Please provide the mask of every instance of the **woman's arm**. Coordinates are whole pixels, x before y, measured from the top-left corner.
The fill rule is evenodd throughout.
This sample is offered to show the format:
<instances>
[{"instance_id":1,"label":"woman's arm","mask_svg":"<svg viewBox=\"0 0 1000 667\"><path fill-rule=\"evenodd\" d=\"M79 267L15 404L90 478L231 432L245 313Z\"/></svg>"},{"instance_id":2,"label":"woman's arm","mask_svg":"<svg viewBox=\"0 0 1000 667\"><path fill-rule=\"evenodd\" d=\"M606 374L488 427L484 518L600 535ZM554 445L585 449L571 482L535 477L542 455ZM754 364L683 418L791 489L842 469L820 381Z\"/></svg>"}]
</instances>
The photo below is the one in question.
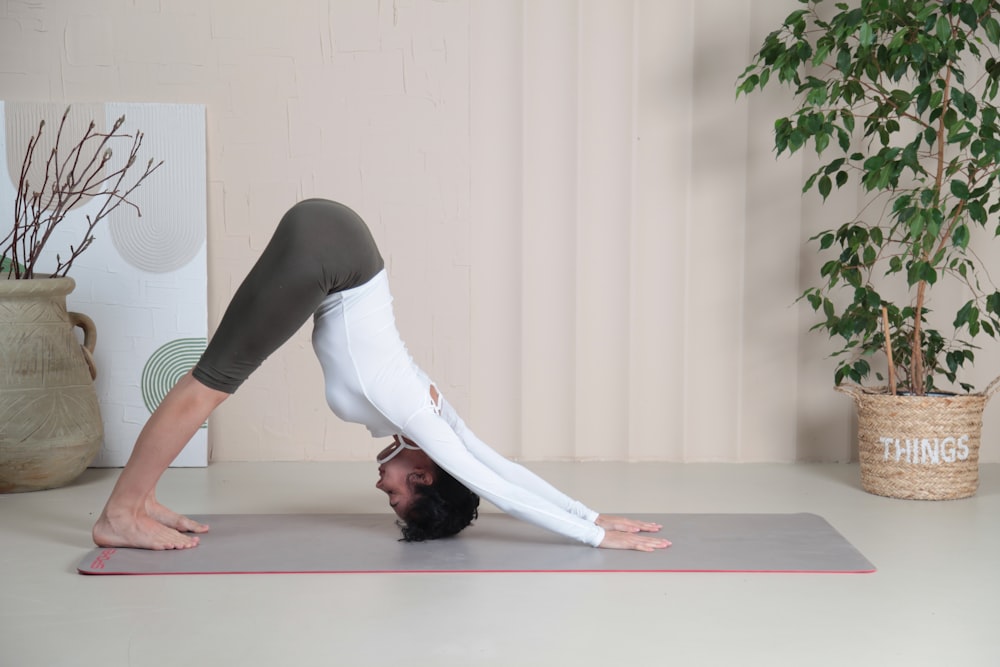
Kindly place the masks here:
<instances>
[{"instance_id":1,"label":"woman's arm","mask_svg":"<svg viewBox=\"0 0 1000 667\"><path fill-rule=\"evenodd\" d=\"M503 477L472 454L445 419L430 410L423 410L412 417L404 428L404 435L415 441L434 462L470 489L508 514L559 534L595 546L600 546L605 538L605 530L589 519L580 516L546 498Z\"/></svg>"},{"instance_id":2,"label":"woman's arm","mask_svg":"<svg viewBox=\"0 0 1000 667\"><path fill-rule=\"evenodd\" d=\"M565 536L596 546L608 548L648 551L669 546L668 540L636 534L640 531L659 531L660 525L623 518L601 515L563 493L526 468L503 457L476 437L447 402L441 399L438 408L440 415L425 410L412 420L407 430L435 462L475 492L509 514Z\"/></svg>"},{"instance_id":3,"label":"woman's arm","mask_svg":"<svg viewBox=\"0 0 1000 667\"><path fill-rule=\"evenodd\" d=\"M439 413L456 433L470 452L479 460L510 482L532 491L560 507L582 518L592 521L606 530L631 533L640 532L657 532L663 527L659 524L635 520L624 517L604 515L588 508L582 503L571 498L531 471L499 454L476 436L467 426L447 400L440 395ZM432 397L437 393L435 387L432 392Z\"/></svg>"},{"instance_id":4,"label":"woman's arm","mask_svg":"<svg viewBox=\"0 0 1000 667\"><path fill-rule=\"evenodd\" d=\"M441 397L440 415L456 433L467 450L478 460L509 482L530 491L567 511L588 521L596 523L599 516L598 512L590 509L582 503L571 498L525 467L510 460L497 452L478 438L467 426L447 400Z\"/></svg>"}]
</instances>

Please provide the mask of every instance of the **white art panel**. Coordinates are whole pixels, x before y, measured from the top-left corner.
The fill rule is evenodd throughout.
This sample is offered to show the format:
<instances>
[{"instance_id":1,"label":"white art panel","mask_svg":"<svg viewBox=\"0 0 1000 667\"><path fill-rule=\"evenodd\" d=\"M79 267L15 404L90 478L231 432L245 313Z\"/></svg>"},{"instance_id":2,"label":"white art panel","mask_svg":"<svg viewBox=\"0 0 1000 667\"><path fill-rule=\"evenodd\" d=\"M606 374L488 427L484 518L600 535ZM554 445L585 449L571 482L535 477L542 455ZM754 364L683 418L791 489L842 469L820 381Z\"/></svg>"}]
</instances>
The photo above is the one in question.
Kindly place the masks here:
<instances>
[{"instance_id":1,"label":"white art panel","mask_svg":"<svg viewBox=\"0 0 1000 667\"><path fill-rule=\"evenodd\" d=\"M75 260L69 274L76 282L76 290L67 297L67 308L92 317L98 330L95 357L98 373L96 385L105 427L105 442L92 466L115 467L124 465L145 422L168 389L194 364L205 345L207 331L206 224L207 220L205 110L203 105L109 103L71 105L63 146L71 146L92 120L98 129L110 129L119 117L126 118L120 131L130 134L140 131L145 136L133 170L140 172L150 158L164 163L129 198L140 209L122 205L95 228L93 244ZM0 102L3 132L0 138L0 170L0 220L9 220L26 143L44 117L47 132L55 132L67 104ZM94 215L100 205L100 197L73 209L49 240L38 270L53 271L58 253L64 259L82 237L88 215ZM175 461L174 466L203 466L207 464L207 429L202 427ZM121 167L132 145L128 139L114 145L109 170Z\"/></svg>"}]
</instances>

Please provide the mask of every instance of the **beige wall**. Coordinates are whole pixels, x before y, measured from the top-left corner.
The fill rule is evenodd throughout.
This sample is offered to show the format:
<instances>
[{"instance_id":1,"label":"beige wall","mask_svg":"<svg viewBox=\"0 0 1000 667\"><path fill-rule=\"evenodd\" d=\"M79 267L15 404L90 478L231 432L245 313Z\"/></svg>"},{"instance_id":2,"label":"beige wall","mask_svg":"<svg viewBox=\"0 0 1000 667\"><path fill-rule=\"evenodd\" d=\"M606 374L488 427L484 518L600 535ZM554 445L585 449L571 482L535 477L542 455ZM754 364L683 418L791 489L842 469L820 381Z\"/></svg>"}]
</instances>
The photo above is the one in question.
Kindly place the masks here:
<instances>
[{"instance_id":1,"label":"beige wall","mask_svg":"<svg viewBox=\"0 0 1000 667\"><path fill-rule=\"evenodd\" d=\"M856 195L848 192L825 207L798 194L810 157L775 160L770 147L770 122L789 105L779 90L752 100L734 100L733 82L764 35L797 3L779 0L395 0L263 2L259 0L44 0L0 5L0 98L16 100L192 102L207 104L209 197L209 325L214 328L231 294L266 242L280 214L298 198L323 195L351 204L369 221L389 263L400 329L418 361L435 377L472 426L500 451L525 459L611 459L697 461L848 460L852 454L853 407L832 389L831 349L822 335L805 333L813 318L793 302L817 268L803 240L853 211ZM362 427L341 424L326 410L306 326L212 418L211 437L215 460L370 459L374 449ZM1000 409L988 407L982 458L1000 461ZM973 379L983 385L1000 371L1000 352L993 345Z\"/></svg>"}]
</instances>

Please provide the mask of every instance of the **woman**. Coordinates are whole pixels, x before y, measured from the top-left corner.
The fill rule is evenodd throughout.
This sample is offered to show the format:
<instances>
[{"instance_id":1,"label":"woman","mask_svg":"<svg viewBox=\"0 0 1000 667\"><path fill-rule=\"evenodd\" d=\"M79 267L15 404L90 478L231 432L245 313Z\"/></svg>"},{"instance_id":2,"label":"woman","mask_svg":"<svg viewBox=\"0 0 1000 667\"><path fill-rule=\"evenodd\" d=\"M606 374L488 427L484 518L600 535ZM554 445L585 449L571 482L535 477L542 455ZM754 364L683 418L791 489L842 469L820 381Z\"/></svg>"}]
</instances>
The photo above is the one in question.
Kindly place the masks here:
<instances>
[{"instance_id":1,"label":"woman","mask_svg":"<svg viewBox=\"0 0 1000 667\"><path fill-rule=\"evenodd\" d=\"M155 498L155 487L161 475L212 411L311 316L314 320L313 345L325 375L327 400L333 412L344 420L364 424L375 437L393 436L393 443L378 456L379 480L375 486L386 493L407 541L452 536L475 519L480 495L512 515L593 546L649 551L670 545L668 541L639 533L660 530L660 525L600 515L558 491L526 469L502 457L475 437L425 374L414 364L396 330L384 262L366 225L353 211L335 202L313 199L296 204L282 219L266 249L235 294L213 338L195 368L171 390L148 420L92 534L96 545L156 549L193 548L208 527L163 507Z\"/></svg>"}]
</instances>

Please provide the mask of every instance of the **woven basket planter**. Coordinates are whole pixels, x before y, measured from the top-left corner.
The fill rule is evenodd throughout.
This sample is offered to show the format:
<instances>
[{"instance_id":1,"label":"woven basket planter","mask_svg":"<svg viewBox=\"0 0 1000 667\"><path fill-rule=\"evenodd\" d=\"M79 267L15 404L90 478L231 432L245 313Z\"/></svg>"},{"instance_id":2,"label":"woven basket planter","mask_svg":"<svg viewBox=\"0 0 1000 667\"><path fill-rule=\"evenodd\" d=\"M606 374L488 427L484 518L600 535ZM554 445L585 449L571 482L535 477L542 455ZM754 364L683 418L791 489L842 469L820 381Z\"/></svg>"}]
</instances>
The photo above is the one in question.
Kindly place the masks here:
<instances>
[{"instance_id":1,"label":"woven basket planter","mask_svg":"<svg viewBox=\"0 0 1000 667\"><path fill-rule=\"evenodd\" d=\"M856 402L858 413L858 438L862 488L869 493L900 499L943 500L963 498L976 494L979 478L979 455L983 411L990 397L1000 386L1000 377L979 394L920 396L888 394L885 390L872 390L849 384L838 386L837 390L850 395Z\"/></svg>"}]
</instances>

